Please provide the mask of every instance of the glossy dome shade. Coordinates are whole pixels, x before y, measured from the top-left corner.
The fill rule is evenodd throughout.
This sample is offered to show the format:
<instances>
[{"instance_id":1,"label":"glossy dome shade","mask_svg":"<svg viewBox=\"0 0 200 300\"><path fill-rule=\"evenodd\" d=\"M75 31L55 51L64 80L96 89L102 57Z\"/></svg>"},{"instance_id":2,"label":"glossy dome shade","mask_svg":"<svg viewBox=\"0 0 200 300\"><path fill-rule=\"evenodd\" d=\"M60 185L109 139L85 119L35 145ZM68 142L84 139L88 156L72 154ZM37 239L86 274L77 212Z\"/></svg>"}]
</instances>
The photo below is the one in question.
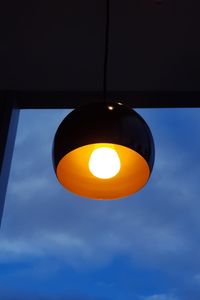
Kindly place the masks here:
<instances>
[{"instance_id":1,"label":"glossy dome shade","mask_svg":"<svg viewBox=\"0 0 200 300\"><path fill-rule=\"evenodd\" d=\"M136 192L142 188L147 182L150 176L153 167L154 159L154 142L149 127L140 115L130 108L124 105L116 103L97 103L84 106L76 109L66 116L60 125L55 135L53 147L53 160L55 172L58 179L63 186L70 191L78 195L89 198L103 200L110 200L124 197ZM120 162L120 168L118 173L111 178L101 179L93 175L90 170L89 164L92 153L101 147L113 149L118 155Z\"/></svg>"}]
</instances>

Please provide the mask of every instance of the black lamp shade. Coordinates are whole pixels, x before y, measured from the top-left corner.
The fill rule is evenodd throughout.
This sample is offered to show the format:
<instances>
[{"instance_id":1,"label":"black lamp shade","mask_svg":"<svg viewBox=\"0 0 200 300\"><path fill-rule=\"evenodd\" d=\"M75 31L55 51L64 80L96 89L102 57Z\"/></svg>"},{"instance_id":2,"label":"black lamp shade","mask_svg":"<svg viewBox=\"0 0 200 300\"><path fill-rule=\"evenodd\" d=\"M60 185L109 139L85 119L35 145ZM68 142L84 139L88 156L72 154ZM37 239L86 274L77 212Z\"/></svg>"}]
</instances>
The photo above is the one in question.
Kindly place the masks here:
<instances>
[{"instance_id":1,"label":"black lamp shade","mask_svg":"<svg viewBox=\"0 0 200 300\"><path fill-rule=\"evenodd\" d=\"M95 103L77 108L65 117L58 129L55 136L53 146L53 158L54 168L58 179L64 187L79 195L95 199L114 199L124 197L136 192L144 186L148 180L152 170L154 162L154 144L151 132L147 124L140 115L130 108L120 103ZM114 149L119 156L121 167L117 175L111 178L105 179L101 179L94 176L90 171L88 165L93 150L101 147L106 147Z\"/></svg>"}]
</instances>

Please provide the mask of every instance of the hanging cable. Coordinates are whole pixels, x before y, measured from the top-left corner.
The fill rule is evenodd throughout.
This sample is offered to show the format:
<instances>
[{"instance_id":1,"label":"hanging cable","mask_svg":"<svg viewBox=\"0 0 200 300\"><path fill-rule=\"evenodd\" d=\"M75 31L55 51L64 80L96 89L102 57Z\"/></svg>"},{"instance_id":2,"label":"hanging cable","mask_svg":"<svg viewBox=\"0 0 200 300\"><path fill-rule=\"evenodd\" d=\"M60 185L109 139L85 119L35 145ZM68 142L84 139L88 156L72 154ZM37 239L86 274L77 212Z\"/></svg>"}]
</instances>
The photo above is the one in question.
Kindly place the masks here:
<instances>
[{"instance_id":1,"label":"hanging cable","mask_svg":"<svg viewBox=\"0 0 200 300\"><path fill-rule=\"evenodd\" d=\"M110 15L110 0L106 0L106 15L105 32L105 46L104 59L104 63L103 80L103 94L104 100L106 103L107 95L107 84L108 78L107 80L108 74L108 64L109 46L109 39Z\"/></svg>"}]
</instances>

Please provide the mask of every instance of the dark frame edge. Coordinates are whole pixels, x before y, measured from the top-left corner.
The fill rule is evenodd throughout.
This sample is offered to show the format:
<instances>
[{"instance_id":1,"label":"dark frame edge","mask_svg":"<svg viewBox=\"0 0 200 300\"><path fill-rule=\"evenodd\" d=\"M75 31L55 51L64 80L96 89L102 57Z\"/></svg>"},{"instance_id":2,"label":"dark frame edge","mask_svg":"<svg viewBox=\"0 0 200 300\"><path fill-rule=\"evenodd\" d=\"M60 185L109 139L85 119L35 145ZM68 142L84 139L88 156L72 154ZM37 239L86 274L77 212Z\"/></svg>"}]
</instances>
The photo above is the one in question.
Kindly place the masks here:
<instances>
[{"instance_id":1,"label":"dark frame edge","mask_svg":"<svg viewBox=\"0 0 200 300\"><path fill-rule=\"evenodd\" d=\"M3 100L1 100L0 111L0 225L1 225L6 194L9 176L11 165L14 147L17 130L19 115L20 110L14 106L14 103Z\"/></svg>"},{"instance_id":2,"label":"dark frame edge","mask_svg":"<svg viewBox=\"0 0 200 300\"><path fill-rule=\"evenodd\" d=\"M104 101L104 96L103 92L97 91L23 91L15 90L10 91L4 90L0 92L0 99L6 99L7 103L12 103L20 109L40 109L45 108L49 109L64 108L75 108L79 106L93 102L99 102ZM113 101L120 101L134 108L181 108L200 107L200 91L107 91L107 99Z\"/></svg>"}]
</instances>

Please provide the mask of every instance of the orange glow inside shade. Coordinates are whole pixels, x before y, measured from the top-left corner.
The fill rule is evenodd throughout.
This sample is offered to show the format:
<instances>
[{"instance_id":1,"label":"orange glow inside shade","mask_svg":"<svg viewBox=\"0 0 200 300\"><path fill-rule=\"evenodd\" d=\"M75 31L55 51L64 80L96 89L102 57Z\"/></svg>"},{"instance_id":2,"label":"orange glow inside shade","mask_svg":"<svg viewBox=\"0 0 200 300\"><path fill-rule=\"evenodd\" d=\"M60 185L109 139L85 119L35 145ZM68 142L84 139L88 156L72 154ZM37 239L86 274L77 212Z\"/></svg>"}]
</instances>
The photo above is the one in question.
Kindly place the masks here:
<instances>
[{"instance_id":1,"label":"orange glow inside shade","mask_svg":"<svg viewBox=\"0 0 200 300\"><path fill-rule=\"evenodd\" d=\"M111 200L127 196L138 191L145 185L149 178L150 172L147 162L142 156L132 149L120 145L105 143L99 143L95 144L92 144L80 147L68 153L60 160L56 171L58 179L65 188L76 194L89 198L101 200ZM118 172L113 172L114 176L104 178L100 178L94 175L91 171L91 158L95 151L102 148L110 149L119 159L119 161L116 160L113 166L111 162L111 168L115 168ZM99 163L103 167L103 161ZM104 165L107 167L108 163ZM111 161L110 157L108 161Z\"/></svg>"}]
</instances>

